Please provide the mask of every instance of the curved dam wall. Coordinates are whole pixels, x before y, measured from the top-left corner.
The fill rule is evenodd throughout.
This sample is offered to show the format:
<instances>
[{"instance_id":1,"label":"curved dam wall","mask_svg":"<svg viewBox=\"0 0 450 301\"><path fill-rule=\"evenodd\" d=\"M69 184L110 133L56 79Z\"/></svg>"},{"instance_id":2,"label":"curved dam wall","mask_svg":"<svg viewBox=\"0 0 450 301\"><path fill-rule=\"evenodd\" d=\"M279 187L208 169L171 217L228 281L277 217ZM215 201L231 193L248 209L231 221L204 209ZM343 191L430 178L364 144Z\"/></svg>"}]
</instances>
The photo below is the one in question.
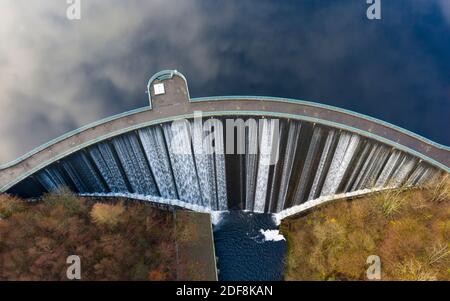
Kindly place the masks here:
<instances>
[{"instance_id":1,"label":"curved dam wall","mask_svg":"<svg viewBox=\"0 0 450 301\"><path fill-rule=\"evenodd\" d=\"M190 99L185 77L174 71L165 71L154 76L149 82L148 88L150 107L99 122L66 135L5 166L0 167L0 187L5 192L31 197L65 186L82 195L126 196L203 211L238 209L260 212L278 213L281 218L340 197L360 195L371 191L401 187L423 185L440 174L449 171L449 152L447 148L390 125L339 109L305 102L280 99L249 97L233 97ZM156 96L153 85L164 83L164 93ZM203 111L203 119L195 118L195 111ZM240 129L237 124L245 124Z\"/></svg>"},{"instance_id":2,"label":"curved dam wall","mask_svg":"<svg viewBox=\"0 0 450 301\"><path fill-rule=\"evenodd\" d=\"M244 153L226 154L225 132L226 128L225 120L215 118L214 143L217 151L211 154L202 150L201 142L205 139L206 133L198 128L193 120L149 126L90 146L50 165L12 188L11 193L39 195L44 192L56 190L63 185L80 194L125 194L157 197L160 203L166 199L177 200L211 210L243 209L258 212L279 212L318 199L351 193L356 194L371 190L424 184L440 172L430 165L399 150L346 131L334 129L311 123L285 119L280 121L279 128L280 135L274 152L264 151L264 147L270 147L274 140L273 124L277 119L258 120L257 125L261 138L246 131ZM206 120L199 123L204 127Z\"/></svg>"}]
</instances>

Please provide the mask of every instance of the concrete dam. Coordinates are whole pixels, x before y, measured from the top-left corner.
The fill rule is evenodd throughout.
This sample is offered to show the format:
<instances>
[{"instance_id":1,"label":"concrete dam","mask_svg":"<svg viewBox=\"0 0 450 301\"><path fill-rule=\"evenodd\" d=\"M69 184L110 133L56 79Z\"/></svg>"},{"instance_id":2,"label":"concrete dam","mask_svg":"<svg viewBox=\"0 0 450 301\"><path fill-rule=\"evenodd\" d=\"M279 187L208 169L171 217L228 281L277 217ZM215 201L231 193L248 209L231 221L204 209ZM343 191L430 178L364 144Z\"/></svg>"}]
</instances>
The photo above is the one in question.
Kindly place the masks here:
<instances>
[{"instance_id":1,"label":"concrete dam","mask_svg":"<svg viewBox=\"0 0 450 301\"><path fill-rule=\"evenodd\" d=\"M81 195L129 197L204 212L232 210L245 210L257 212L275 213L282 218L339 198L361 195L380 190L424 185L438 176L450 171L450 149L388 123L346 110L315 103L283 98L248 96L190 98L186 77L174 70L166 70L155 74L149 81L147 89L149 106L105 119L66 134L5 165L0 166L0 192L27 197L36 197L64 186Z\"/></svg>"}]
</instances>

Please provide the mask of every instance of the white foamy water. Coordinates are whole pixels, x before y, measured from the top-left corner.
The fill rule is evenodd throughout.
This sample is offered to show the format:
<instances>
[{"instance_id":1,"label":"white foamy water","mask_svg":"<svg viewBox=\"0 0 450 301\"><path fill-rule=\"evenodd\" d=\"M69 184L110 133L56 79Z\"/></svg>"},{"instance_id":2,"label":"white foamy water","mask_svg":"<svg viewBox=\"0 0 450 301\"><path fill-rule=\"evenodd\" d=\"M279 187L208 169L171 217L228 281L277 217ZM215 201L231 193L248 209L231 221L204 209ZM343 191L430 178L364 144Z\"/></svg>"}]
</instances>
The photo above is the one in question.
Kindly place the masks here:
<instances>
[{"instance_id":1,"label":"white foamy water","mask_svg":"<svg viewBox=\"0 0 450 301\"><path fill-rule=\"evenodd\" d=\"M277 241L286 240L284 236L278 231L280 230L265 230L261 229L260 232L264 237L264 241Z\"/></svg>"},{"instance_id":2,"label":"white foamy water","mask_svg":"<svg viewBox=\"0 0 450 301\"><path fill-rule=\"evenodd\" d=\"M223 213L227 211L213 211L211 212L210 213L211 217L211 221L212 225L216 226L220 224L220 223L223 219Z\"/></svg>"}]
</instances>

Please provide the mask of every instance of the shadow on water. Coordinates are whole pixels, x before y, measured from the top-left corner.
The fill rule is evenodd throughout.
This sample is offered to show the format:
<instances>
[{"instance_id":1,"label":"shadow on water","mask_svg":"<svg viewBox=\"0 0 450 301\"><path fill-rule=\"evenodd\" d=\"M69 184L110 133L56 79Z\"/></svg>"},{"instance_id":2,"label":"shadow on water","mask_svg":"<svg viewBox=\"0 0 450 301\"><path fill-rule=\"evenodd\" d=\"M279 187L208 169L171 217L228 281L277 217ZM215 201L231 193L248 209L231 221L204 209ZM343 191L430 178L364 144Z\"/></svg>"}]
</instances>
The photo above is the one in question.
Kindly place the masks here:
<instances>
[{"instance_id":1,"label":"shadow on water","mask_svg":"<svg viewBox=\"0 0 450 301\"><path fill-rule=\"evenodd\" d=\"M276 231L266 231L269 230L277 230L278 228L270 214L261 214L239 211L229 211L221 214L219 222L214 227L214 234L216 254L218 260L219 280L244 280L253 281L258 280L262 281L279 280L283 279L284 258L286 247L286 241L279 236ZM266 235L262 232L265 231Z\"/></svg>"}]
</instances>

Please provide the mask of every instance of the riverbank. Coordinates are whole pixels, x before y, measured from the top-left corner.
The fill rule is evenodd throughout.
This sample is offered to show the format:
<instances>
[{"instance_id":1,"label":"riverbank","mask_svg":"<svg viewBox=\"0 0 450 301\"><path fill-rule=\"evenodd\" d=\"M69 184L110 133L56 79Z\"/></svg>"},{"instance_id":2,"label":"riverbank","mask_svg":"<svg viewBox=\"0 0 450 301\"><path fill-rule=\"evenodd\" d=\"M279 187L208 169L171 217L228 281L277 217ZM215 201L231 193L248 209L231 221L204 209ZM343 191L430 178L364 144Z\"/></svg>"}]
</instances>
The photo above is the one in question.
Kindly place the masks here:
<instances>
[{"instance_id":1,"label":"riverbank","mask_svg":"<svg viewBox=\"0 0 450 301\"><path fill-rule=\"evenodd\" d=\"M198 235L190 237L189 244L179 240L183 232L181 227L176 228L176 216L170 208L160 209L148 203L122 198L81 198L66 191L58 193L47 194L38 202L29 202L6 195L0 195L0 280L67 280L68 256L77 255L80 260L81 280L176 280L181 278L194 281L194 275L178 275L199 258L203 250L192 251L195 246L202 244L206 231L198 231ZM177 216L185 229L202 228L206 220L211 234L209 215L198 215L193 212L185 213L179 210ZM192 254L198 254L196 259L182 254ZM177 252L184 260L178 261Z\"/></svg>"},{"instance_id":2,"label":"riverbank","mask_svg":"<svg viewBox=\"0 0 450 301\"><path fill-rule=\"evenodd\" d=\"M366 262L370 255L379 256L381 263L381 280L450 280L450 183L448 177L426 188L401 191L389 191L378 193L358 199L339 201L316 209L300 216L289 218L283 221L281 226L282 232L287 239L288 247L284 278L288 280L367 280L366 272L369 266Z\"/></svg>"}]
</instances>

